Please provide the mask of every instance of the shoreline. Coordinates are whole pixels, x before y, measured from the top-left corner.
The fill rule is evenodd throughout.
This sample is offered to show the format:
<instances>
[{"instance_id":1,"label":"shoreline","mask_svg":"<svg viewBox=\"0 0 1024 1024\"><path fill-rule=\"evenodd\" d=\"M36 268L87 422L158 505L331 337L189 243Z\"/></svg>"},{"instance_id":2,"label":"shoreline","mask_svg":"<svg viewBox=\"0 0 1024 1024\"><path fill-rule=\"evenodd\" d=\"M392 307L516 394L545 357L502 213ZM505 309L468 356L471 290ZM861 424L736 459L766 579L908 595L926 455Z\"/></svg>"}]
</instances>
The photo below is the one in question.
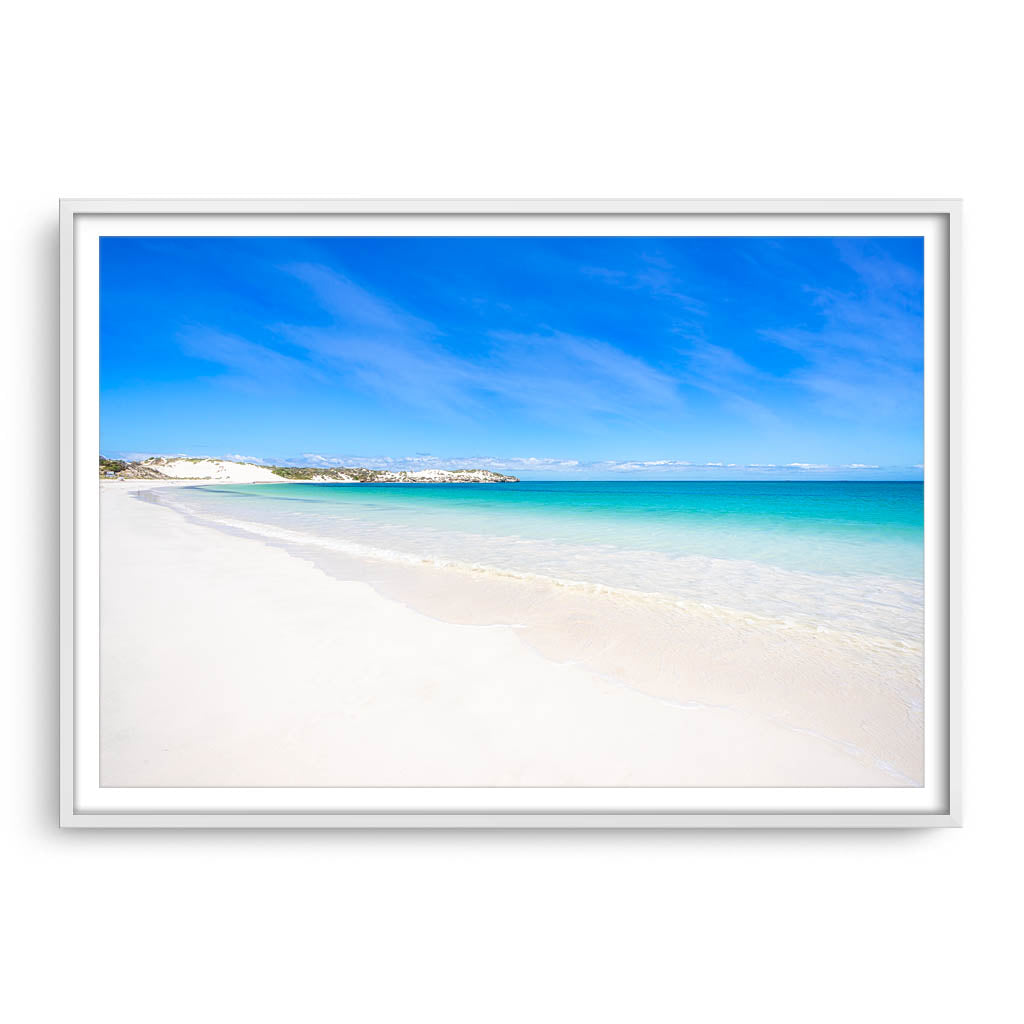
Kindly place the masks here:
<instances>
[{"instance_id":1,"label":"shoreline","mask_svg":"<svg viewBox=\"0 0 1024 1024\"><path fill-rule=\"evenodd\" d=\"M569 604L549 594L530 622L509 622L510 587L460 587L434 572L381 579L380 566L361 566L363 579L342 579L300 552L200 525L131 493L165 487L216 485L224 481L102 481L103 595L102 779L105 785L851 785L884 786L914 784L905 774L852 752L843 740L805 732L805 723L769 720L760 701L726 687L729 704L701 672L691 672L686 692L655 663L624 684L621 671L602 671L625 652L605 648L575 658L565 639L538 627L537 617L590 615L588 627L570 636L568 644L584 650L603 621L600 604L579 595ZM280 637L290 653L283 660L227 638L239 632ZM690 634L672 651L659 652L671 670L681 655L693 664L706 662L708 651L685 650ZM186 636L152 645L144 639L160 635L153 622L184 622ZM295 692L283 683L288 679L307 681ZM167 706L173 694L184 703L178 712ZM651 623L631 621L623 634ZM436 734L446 738L443 752L436 749Z\"/></svg>"}]
</instances>

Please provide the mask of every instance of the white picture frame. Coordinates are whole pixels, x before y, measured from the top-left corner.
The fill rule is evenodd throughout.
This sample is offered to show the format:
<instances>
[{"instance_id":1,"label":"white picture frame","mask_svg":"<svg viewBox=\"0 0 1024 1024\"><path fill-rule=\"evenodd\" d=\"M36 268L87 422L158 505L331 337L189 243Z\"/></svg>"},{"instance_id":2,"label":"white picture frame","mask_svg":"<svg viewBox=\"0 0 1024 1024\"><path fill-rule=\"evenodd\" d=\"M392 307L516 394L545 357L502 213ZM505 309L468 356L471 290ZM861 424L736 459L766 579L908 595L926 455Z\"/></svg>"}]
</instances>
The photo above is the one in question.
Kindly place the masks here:
<instances>
[{"instance_id":1,"label":"white picture frame","mask_svg":"<svg viewBox=\"0 0 1024 1024\"><path fill-rule=\"evenodd\" d=\"M912 828L962 825L960 725L962 686L959 671L959 418L961 202L954 200L471 200L68 200L60 206L60 825L75 828ZM690 791L684 800L673 791L464 790L415 795L393 790L287 792L246 789L187 793L146 789L104 793L93 773L98 675L98 542L95 488L98 310L95 245L101 233L328 233L360 223L392 220L399 234L411 223L460 224L472 235L475 225L538 223L540 217L562 224L590 220L646 225L652 235L686 223L691 233L749 232L758 233L835 233L838 223L850 234L878 232L881 224L910 225L890 233L925 232L926 256L925 466L926 524L926 786L914 791L897 789L851 801L836 791Z\"/></svg>"}]
</instances>

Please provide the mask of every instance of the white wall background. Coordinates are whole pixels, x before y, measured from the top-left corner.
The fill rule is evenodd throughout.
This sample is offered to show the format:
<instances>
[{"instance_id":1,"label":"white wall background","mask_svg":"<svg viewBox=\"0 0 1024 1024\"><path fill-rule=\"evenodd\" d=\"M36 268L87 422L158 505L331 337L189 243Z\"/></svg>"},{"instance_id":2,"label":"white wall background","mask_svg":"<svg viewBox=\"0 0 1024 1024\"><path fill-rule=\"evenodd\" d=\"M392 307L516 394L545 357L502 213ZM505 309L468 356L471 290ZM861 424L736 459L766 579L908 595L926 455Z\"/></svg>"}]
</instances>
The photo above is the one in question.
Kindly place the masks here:
<instances>
[{"instance_id":1,"label":"white wall background","mask_svg":"<svg viewBox=\"0 0 1024 1024\"><path fill-rule=\"evenodd\" d=\"M461 3L195 2L155 5L99 2L19 4L6 11L1 76L3 435L2 805L6 825L1 1005L15 1021L406 1020L1009 1020L1020 1003L1010 985L1019 969L1022 715L1019 423L1021 378L1021 29L1007 3L853 3ZM966 208L964 643L967 696L967 825L962 831L756 834L60 834L56 829L56 483L57 197L65 196L964 197Z\"/></svg>"}]
</instances>

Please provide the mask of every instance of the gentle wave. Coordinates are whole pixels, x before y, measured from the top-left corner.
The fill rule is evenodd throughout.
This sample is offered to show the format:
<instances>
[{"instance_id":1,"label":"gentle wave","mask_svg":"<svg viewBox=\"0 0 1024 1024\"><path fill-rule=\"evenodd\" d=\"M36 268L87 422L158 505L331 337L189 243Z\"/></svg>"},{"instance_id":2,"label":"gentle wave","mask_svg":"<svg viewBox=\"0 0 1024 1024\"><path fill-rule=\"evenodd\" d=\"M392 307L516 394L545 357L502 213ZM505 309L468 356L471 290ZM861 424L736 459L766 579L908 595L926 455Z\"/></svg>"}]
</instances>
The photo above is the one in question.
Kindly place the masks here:
<instances>
[{"instance_id":1,"label":"gentle wave","mask_svg":"<svg viewBox=\"0 0 1024 1024\"><path fill-rule=\"evenodd\" d=\"M919 634L920 589L913 582L869 577L858 579L817 577L745 562L699 558L690 559L689 579L717 576L718 600L707 600L530 569L465 560L426 551L413 552L268 523L216 514L183 499L182 491L161 494L149 490L147 499L172 506L201 522L288 545L305 547L345 556L405 566L444 569L472 577L513 580L653 605L692 615L699 615L766 628L812 634L820 641L919 655L923 649ZM770 592L777 602L808 605L805 613L769 614L741 607L761 598L764 604ZM875 610L874 616L864 612L865 594L881 588L897 602ZM632 560L649 557L649 552L614 552ZM736 600L728 601L729 580L735 580ZM673 566L683 578L681 558ZM336 518L335 524L354 525Z\"/></svg>"},{"instance_id":2,"label":"gentle wave","mask_svg":"<svg viewBox=\"0 0 1024 1024\"><path fill-rule=\"evenodd\" d=\"M417 550L450 540L486 542L487 547L466 558L458 548L454 553L459 560L492 562L498 553L494 542L517 544L517 558L523 545L540 544L544 557L580 550L613 549L656 554L669 561L679 556L734 560L795 571L835 575L872 575L921 581L923 577L923 507L920 486L909 484L734 484L575 482L531 482L506 485L347 485L341 484L208 486L191 490L193 499L210 511L229 509L283 525L301 520L316 533L343 521L347 531L384 527L416 534ZM399 546L377 541L370 546Z\"/></svg>"}]
</instances>

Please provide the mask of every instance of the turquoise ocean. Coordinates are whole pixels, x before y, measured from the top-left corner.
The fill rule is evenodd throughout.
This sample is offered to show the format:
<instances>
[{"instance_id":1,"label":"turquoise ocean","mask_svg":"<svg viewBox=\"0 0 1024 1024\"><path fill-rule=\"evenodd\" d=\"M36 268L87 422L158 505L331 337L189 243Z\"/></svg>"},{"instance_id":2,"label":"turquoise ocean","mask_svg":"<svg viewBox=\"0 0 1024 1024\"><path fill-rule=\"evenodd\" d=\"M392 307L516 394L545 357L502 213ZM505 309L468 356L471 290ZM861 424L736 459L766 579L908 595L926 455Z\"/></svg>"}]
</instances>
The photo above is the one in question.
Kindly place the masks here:
<instances>
[{"instance_id":1,"label":"turquoise ocean","mask_svg":"<svg viewBox=\"0 0 1024 1024\"><path fill-rule=\"evenodd\" d=\"M919 482L776 482L524 481L510 484L341 484L331 483L219 485L161 489L150 497L199 521L260 537L266 542L288 546L320 561L335 555L381 562L431 565L621 591L633 596L695 604L835 628L919 645L923 629L923 485Z\"/></svg>"}]
</instances>

